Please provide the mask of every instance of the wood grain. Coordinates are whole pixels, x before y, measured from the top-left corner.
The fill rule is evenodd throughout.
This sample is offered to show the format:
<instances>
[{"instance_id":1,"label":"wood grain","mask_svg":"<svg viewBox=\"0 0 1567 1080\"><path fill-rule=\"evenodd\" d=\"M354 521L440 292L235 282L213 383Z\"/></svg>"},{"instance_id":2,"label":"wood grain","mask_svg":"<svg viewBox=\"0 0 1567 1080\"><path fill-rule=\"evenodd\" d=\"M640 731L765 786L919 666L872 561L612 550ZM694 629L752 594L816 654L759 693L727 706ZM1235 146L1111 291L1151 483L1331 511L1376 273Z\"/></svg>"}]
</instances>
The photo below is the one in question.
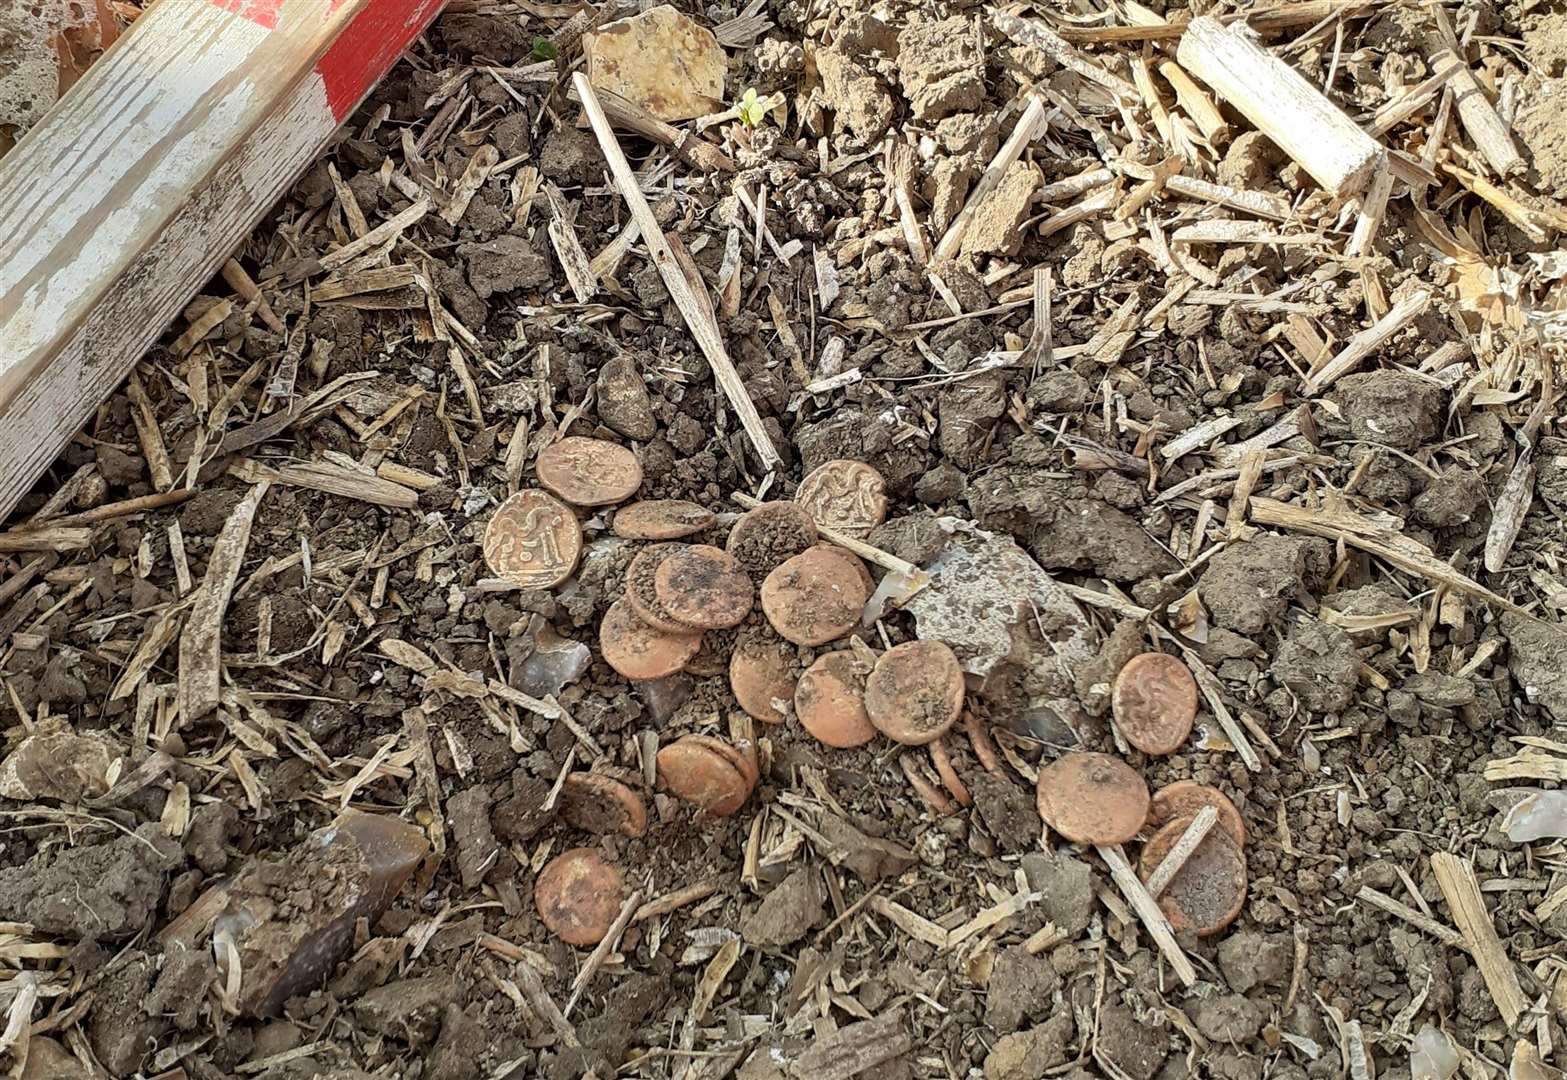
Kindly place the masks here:
<instances>
[{"instance_id":1,"label":"wood grain","mask_svg":"<svg viewBox=\"0 0 1567 1080\"><path fill-rule=\"evenodd\" d=\"M234 14L207 0L164 0L150 9L0 163L0 445L0 516L6 515L164 328L331 137L341 117L398 56L402 46L434 18L442 0L346 0L332 5L291 0L277 8L275 27Z\"/></svg>"}]
</instances>

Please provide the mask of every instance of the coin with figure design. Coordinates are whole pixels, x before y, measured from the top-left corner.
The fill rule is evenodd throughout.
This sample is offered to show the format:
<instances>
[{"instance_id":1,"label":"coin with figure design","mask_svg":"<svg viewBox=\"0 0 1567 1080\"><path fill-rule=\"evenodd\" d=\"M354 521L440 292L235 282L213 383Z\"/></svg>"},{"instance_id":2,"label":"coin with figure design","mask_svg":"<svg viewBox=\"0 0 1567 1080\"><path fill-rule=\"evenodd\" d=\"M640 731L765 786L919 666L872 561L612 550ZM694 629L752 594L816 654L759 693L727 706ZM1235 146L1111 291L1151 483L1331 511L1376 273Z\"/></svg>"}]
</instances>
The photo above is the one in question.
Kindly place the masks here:
<instances>
[{"instance_id":1,"label":"coin with figure design","mask_svg":"<svg viewBox=\"0 0 1567 1080\"><path fill-rule=\"evenodd\" d=\"M520 588L538 589L554 587L570 577L577 564L582 544L581 528L571 509L545 492L529 489L514 494L499 506L487 524L482 545L485 561L496 576Z\"/></svg>"}]
</instances>

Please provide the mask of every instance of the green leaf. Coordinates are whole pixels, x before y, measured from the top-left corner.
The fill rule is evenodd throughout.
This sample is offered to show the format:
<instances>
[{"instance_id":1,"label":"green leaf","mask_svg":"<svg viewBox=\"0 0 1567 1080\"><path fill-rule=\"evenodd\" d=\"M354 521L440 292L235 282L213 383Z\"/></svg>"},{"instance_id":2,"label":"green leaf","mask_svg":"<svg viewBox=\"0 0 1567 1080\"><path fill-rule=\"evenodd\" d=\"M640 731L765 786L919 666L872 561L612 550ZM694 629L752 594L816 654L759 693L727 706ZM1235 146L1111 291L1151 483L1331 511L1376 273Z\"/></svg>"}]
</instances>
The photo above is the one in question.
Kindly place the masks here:
<instances>
[{"instance_id":1,"label":"green leaf","mask_svg":"<svg viewBox=\"0 0 1567 1080\"><path fill-rule=\"evenodd\" d=\"M535 37L532 46L532 58L537 61L551 61L556 59L558 55L558 50L555 44L545 37Z\"/></svg>"},{"instance_id":2,"label":"green leaf","mask_svg":"<svg viewBox=\"0 0 1567 1080\"><path fill-rule=\"evenodd\" d=\"M757 128L765 118L767 110L759 100L755 87L747 88L743 95L737 111L739 118L746 127Z\"/></svg>"}]
</instances>

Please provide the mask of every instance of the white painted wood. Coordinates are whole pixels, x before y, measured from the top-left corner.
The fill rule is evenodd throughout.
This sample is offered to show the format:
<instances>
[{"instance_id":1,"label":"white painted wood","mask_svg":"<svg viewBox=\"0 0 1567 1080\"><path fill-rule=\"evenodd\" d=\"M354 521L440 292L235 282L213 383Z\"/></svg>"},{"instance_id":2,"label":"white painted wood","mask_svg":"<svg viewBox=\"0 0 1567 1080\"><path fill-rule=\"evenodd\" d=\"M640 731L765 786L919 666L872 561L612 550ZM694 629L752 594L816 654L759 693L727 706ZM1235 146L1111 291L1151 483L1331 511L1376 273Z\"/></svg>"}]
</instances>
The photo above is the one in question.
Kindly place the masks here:
<instances>
[{"instance_id":1,"label":"white painted wood","mask_svg":"<svg viewBox=\"0 0 1567 1080\"><path fill-rule=\"evenodd\" d=\"M339 5L288 0L274 29L219 8L210 0L160 0L0 163L0 517L4 517L230 251L326 143L336 128L329 88L315 67L353 26L367 36L399 23L413 31L433 18L441 0L344 0ZM333 54L339 78L345 64L379 65L375 78L396 58L371 45Z\"/></svg>"}]
</instances>

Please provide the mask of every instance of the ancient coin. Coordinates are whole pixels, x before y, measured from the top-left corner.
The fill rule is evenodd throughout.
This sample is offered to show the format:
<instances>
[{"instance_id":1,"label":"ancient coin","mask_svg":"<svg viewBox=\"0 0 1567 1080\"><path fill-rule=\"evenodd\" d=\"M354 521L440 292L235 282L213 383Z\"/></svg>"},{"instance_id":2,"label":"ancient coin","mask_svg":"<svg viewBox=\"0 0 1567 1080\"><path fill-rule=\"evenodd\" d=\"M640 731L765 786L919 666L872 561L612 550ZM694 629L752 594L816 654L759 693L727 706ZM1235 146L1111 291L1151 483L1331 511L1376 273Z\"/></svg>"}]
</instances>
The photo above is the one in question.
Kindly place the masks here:
<instances>
[{"instance_id":1,"label":"ancient coin","mask_svg":"<svg viewBox=\"0 0 1567 1080\"><path fill-rule=\"evenodd\" d=\"M581 527L571 509L545 492L529 489L512 495L496 509L486 527L482 547L486 563L496 576L520 588L535 589L551 588L567 579L575 569L582 547Z\"/></svg>"},{"instance_id":2,"label":"ancient coin","mask_svg":"<svg viewBox=\"0 0 1567 1080\"><path fill-rule=\"evenodd\" d=\"M689 741L712 750L722 756L737 768L745 779L749 788L754 789L760 778L758 766L749 755L737 747L716 737L695 734L682 737L681 741Z\"/></svg>"},{"instance_id":3,"label":"ancient coin","mask_svg":"<svg viewBox=\"0 0 1567 1080\"><path fill-rule=\"evenodd\" d=\"M863 745L876 737L877 729L868 718L865 706L866 665L856 657L852 650L840 650L821 655L801 677L794 694L795 710L802 727L823 744L837 748L849 748Z\"/></svg>"},{"instance_id":4,"label":"ancient coin","mask_svg":"<svg viewBox=\"0 0 1567 1080\"><path fill-rule=\"evenodd\" d=\"M1172 753L1185 743L1191 731L1197 708L1198 688L1188 668L1177 658L1166 653L1148 652L1135 656L1124 665L1115 680L1112 693L1112 708L1117 725L1129 744L1146 753L1160 755Z\"/></svg>"},{"instance_id":5,"label":"ancient coin","mask_svg":"<svg viewBox=\"0 0 1567 1080\"><path fill-rule=\"evenodd\" d=\"M654 628L669 633L689 633L694 628L676 618L665 607L657 595L656 574L663 561L685 549L686 545L675 543L652 544L638 552L627 567L624 597L641 619Z\"/></svg>"},{"instance_id":6,"label":"ancient coin","mask_svg":"<svg viewBox=\"0 0 1567 1080\"><path fill-rule=\"evenodd\" d=\"M937 739L952 727L961 716L965 697L965 680L957 658L943 642L920 640L895 646L878 659L866 682L865 707L870 722L879 730L895 741L909 745L924 745Z\"/></svg>"},{"instance_id":7,"label":"ancient coin","mask_svg":"<svg viewBox=\"0 0 1567 1080\"><path fill-rule=\"evenodd\" d=\"M643 500L624 507L616 511L611 528L615 535L626 539L649 540L673 540L695 534L711 526L717 518L713 512L695 503L682 500Z\"/></svg>"},{"instance_id":8,"label":"ancient coin","mask_svg":"<svg viewBox=\"0 0 1567 1080\"><path fill-rule=\"evenodd\" d=\"M611 605L604 615L599 631L600 648L605 661L621 675L632 680L654 680L679 672L696 654L700 646L701 633L671 634L653 628L639 618L623 596Z\"/></svg>"},{"instance_id":9,"label":"ancient coin","mask_svg":"<svg viewBox=\"0 0 1567 1080\"><path fill-rule=\"evenodd\" d=\"M1102 753L1067 753L1039 771L1036 789L1036 804L1042 819L1054 831L1070 841L1099 845L1112 845L1126 842L1136 835L1146 819L1150 802L1149 792L1141 776L1120 759Z\"/></svg>"},{"instance_id":10,"label":"ancient coin","mask_svg":"<svg viewBox=\"0 0 1567 1080\"><path fill-rule=\"evenodd\" d=\"M777 724L786 720L800 674L793 648L769 631L749 631L740 636L729 662L730 686L738 704L748 715L764 723Z\"/></svg>"},{"instance_id":11,"label":"ancient coin","mask_svg":"<svg viewBox=\"0 0 1567 1080\"><path fill-rule=\"evenodd\" d=\"M818 527L830 528L856 538L862 538L885 519L887 504L884 479L874 468L863 462L845 459L836 459L827 462L812 471L802 482L795 499L804 507Z\"/></svg>"},{"instance_id":12,"label":"ancient coin","mask_svg":"<svg viewBox=\"0 0 1567 1080\"><path fill-rule=\"evenodd\" d=\"M1243 852L1224 827L1210 830L1170 881L1157 900L1175 931L1193 930L1198 936L1210 936L1230 925L1243 909L1248 887L1246 864ZM1195 818L1182 816L1169 821L1144 846L1137 869L1143 880L1147 881Z\"/></svg>"},{"instance_id":13,"label":"ancient coin","mask_svg":"<svg viewBox=\"0 0 1567 1080\"><path fill-rule=\"evenodd\" d=\"M688 739L681 739L659 751L657 755L657 771L664 786L677 797L717 816L729 816L739 810L749 795L751 788L740 768L724 754Z\"/></svg>"},{"instance_id":14,"label":"ancient coin","mask_svg":"<svg viewBox=\"0 0 1567 1080\"><path fill-rule=\"evenodd\" d=\"M859 624L868 595L860 578L844 561L817 549L806 551L789 559L772 571L764 581L761 592L762 608L770 624L785 639L799 645L816 646L838 639Z\"/></svg>"},{"instance_id":15,"label":"ancient coin","mask_svg":"<svg viewBox=\"0 0 1567 1080\"><path fill-rule=\"evenodd\" d=\"M623 880L619 871L603 859L596 850L587 847L567 850L544 866L535 881L534 896L535 906L544 925L569 945L585 946L597 944L609 931L618 915L622 899Z\"/></svg>"},{"instance_id":16,"label":"ancient coin","mask_svg":"<svg viewBox=\"0 0 1567 1080\"><path fill-rule=\"evenodd\" d=\"M572 505L587 507L610 505L621 502L633 496L641 485L643 475L641 465L631 451L615 443L586 437L570 436L554 442L539 452L535 465L539 485Z\"/></svg>"},{"instance_id":17,"label":"ancient coin","mask_svg":"<svg viewBox=\"0 0 1567 1080\"><path fill-rule=\"evenodd\" d=\"M644 836L649 822L645 803L637 793L621 781L599 773L574 772L567 775L562 784L559 803L561 817L569 826L598 834L617 832L630 837Z\"/></svg>"},{"instance_id":18,"label":"ancient coin","mask_svg":"<svg viewBox=\"0 0 1567 1080\"><path fill-rule=\"evenodd\" d=\"M759 583L775 568L791 557L804 551L818 541L816 527L804 509L792 502L766 502L741 515L732 526L725 545L726 551L737 559L755 581Z\"/></svg>"},{"instance_id":19,"label":"ancient coin","mask_svg":"<svg viewBox=\"0 0 1567 1080\"><path fill-rule=\"evenodd\" d=\"M863 584L868 596L875 591L876 583L865 563L858 555L834 544L824 542L813 545L810 550L821 550L852 568Z\"/></svg>"},{"instance_id":20,"label":"ancient coin","mask_svg":"<svg viewBox=\"0 0 1567 1080\"><path fill-rule=\"evenodd\" d=\"M680 622L703 629L727 629L742 623L752 610L755 588L750 578L736 559L720 549L706 545L691 545L663 560L655 572L655 593L663 609Z\"/></svg>"},{"instance_id":21,"label":"ancient coin","mask_svg":"<svg viewBox=\"0 0 1567 1080\"><path fill-rule=\"evenodd\" d=\"M1152 796L1145 834L1150 834L1177 817L1194 817L1204 806L1212 806L1219 812L1218 826L1223 828L1239 846L1244 847L1246 840L1244 819L1232 801L1219 789L1188 780L1173 783L1158 790Z\"/></svg>"}]
</instances>

